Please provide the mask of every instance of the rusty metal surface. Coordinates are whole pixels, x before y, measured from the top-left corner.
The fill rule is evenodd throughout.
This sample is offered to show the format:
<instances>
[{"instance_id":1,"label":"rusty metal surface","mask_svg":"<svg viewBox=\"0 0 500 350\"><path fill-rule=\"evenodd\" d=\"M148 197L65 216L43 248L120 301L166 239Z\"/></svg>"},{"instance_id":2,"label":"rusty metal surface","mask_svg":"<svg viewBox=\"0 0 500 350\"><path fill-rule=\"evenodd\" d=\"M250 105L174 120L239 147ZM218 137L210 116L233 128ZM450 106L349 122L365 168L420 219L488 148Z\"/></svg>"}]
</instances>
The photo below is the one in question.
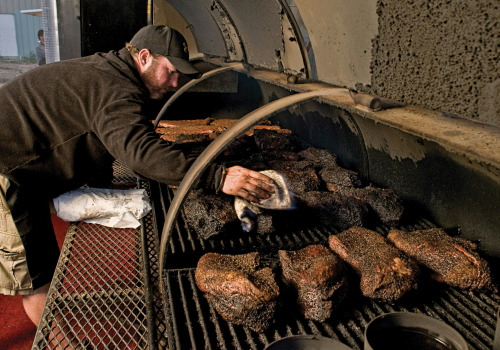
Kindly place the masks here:
<instances>
[{"instance_id":1,"label":"rusty metal surface","mask_svg":"<svg viewBox=\"0 0 500 350\"><path fill-rule=\"evenodd\" d=\"M72 223L67 233L32 349L53 349L57 348L72 349L153 349L166 343L164 336L165 329L162 304L158 286L157 257L158 238L153 211L142 220L145 238L141 238L141 229L117 229L94 224L81 223ZM114 181L118 183L132 183L137 180L122 167L116 166ZM148 189L148 183L140 182L139 187ZM144 251L148 255L145 260ZM144 266L146 260L148 266Z\"/></svg>"}]
</instances>

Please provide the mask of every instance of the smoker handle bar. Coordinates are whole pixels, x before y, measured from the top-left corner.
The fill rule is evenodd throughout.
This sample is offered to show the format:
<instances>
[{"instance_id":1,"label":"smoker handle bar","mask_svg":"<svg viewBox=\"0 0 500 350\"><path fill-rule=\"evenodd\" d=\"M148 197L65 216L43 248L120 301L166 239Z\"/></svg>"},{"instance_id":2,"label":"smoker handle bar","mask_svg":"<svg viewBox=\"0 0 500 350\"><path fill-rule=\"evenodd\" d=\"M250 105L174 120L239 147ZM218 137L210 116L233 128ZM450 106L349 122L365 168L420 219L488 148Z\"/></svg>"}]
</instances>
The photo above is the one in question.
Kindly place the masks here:
<instances>
[{"instance_id":1,"label":"smoker handle bar","mask_svg":"<svg viewBox=\"0 0 500 350\"><path fill-rule=\"evenodd\" d=\"M346 88L331 88L291 95L269 103L244 116L232 125L212 142L207 147L194 162L182 180L170 205L168 210L163 228L160 245L160 258L159 262L160 274L160 281L163 281L163 272L165 265L166 249L171 237L173 225L177 217L179 211L187 195L200 176L209 166L218 155L233 141L257 123L268 118L273 114L290 106L316 97L328 95L345 95Z\"/></svg>"},{"instance_id":2,"label":"smoker handle bar","mask_svg":"<svg viewBox=\"0 0 500 350\"><path fill-rule=\"evenodd\" d=\"M160 111L157 116L154 123L154 128L156 129L160 121L167 110L182 94L194 86L207 79L228 70L244 70L242 63L232 63L232 64L209 71L203 74L200 78L191 80L184 85L179 89L169 98Z\"/></svg>"}]
</instances>

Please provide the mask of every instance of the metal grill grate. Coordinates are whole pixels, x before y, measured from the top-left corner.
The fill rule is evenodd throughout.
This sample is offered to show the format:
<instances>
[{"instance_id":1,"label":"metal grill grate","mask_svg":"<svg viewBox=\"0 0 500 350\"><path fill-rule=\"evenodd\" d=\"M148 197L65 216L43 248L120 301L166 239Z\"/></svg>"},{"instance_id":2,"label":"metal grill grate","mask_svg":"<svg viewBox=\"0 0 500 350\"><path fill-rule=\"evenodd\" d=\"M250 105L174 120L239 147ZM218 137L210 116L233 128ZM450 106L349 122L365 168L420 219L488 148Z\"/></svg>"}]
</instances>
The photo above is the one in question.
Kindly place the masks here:
<instances>
[{"instance_id":1,"label":"metal grill grate","mask_svg":"<svg viewBox=\"0 0 500 350\"><path fill-rule=\"evenodd\" d=\"M350 302L329 320L322 322L307 320L294 314L289 308L284 308L277 317L276 324L264 333L256 333L245 327L226 322L207 301L196 287L194 280L194 269L169 270L165 278L165 284L168 291L169 307L172 315L169 319L174 337L169 349L262 349L271 342L290 335L311 334L331 337L355 349L363 349L364 330L369 321L381 314L398 311L423 313L445 322L457 330L467 340L470 349L491 350L496 322L496 311L500 306L500 297L495 294L491 295L482 293L465 293L452 288L435 289L432 296L426 295L410 302L391 304L375 302L358 296L352 296Z\"/></svg>"},{"instance_id":2,"label":"metal grill grate","mask_svg":"<svg viewBox=\"0 0 500 350\"><path fill-rule=\"evenodd\" d=\"M169 344L169 349L264 349L269 343L290 335L319 335L334 338L354 349L363 349L363 344L365 327L374 317L390 312L402 311L423 313L443 321L457 330L467 340L470 349L490 350L493 342L496 320L496 313L500 306L500 296L496 294L472 293L431 283L420 289L415 295L395 304L380 303L363 297L354 288L346 303L326 322L318 322L304 319L287 300L283 301L273 325L264 333L256 333L246 327L233 324L224 320L208 302L196 286L194 277L195 267L199 257L208 252L217 252L223 254L239 254L252 251L260 251L262 264L273 268L281 286L277 249L295 250L310 244L327 244L328 236L338 232L326 227L309 228L305 230L268 235L248 235L203 240L185 224L182 211L170 243L164 275L165 307ZM406 230L424 229L435 226L429 221L421 218L410 224L399 227ZM390 228L381 226L374 229L385 236Z\"/></svg>"},{"instance_id":3,"label":"metal grill grate","mask_svg":"<svg viewBox=\"0 0 500 350\"><path fill-rule=\"evenodd\" d=\"M157 252L158 240L154 211L143 218L141 229L116 229L98 225L82 223L72 223L68 230L32 349L78 348L83 349L153 349L166 343L162 300L159 289L158 258ZM117 163L114 168L114 183L136 183L136 179ZM148 189L147 183L141 182L140 187Z\"/></svg>"},{"instance_id":4,"label":"metal grill grate","mask_svg":"<svg viewBox=\"0 0 500 350\"><path fill-rule=\"evenodd\" d=\"M117 230L95 225L81 223L74 226L68 234L62 254L68 258L62 260L63 264L59 264L56 273L59 278L52 288L58 295L51 293L48 302L53 304L52 317L47 320L48 333L44 340L54 339L51 344L67 341L84 345L92 344L92 348L101 349L145 348L147 330L144 325L145 313L142 263L136 247L140 244L136 230L130 229Z\"/></svg>"},{"instance_id":5,"label":"metal grill grate","mask_svg":"<svg viewBox=\"0 0 500 350\"><path fill-rule=\"evenodd\" d=\"M495 312L500 308L500 298L497 294L469 293L451 288L434 288L431 294L422 294L416 299L391 305L372 301L353 294L349 302L329 320L322 323L303 319L295 314L294 308L283 307L274 325L264 333L256 333L243 326L234 325L222 319L208 303L196 286L194 280L194 267L202 254L211 251L233 254L257 250L267 253L262 260L268 266L276 267L277 262L273 255L276 249L297 249L307 244L324 243L333 231L327 228L315 228L284 234L252 237L248 235L226 239L202 240L183 223L182 215L177 224L177 229L171 240L163 284L165 298L160 293L158 250L160 244L154 210L144 220L140 230L124 229L112 229L97 225L78 223L70 226L32 349L54 349L57 345L70 349L214 349L262 349L269 343L290 335L303 334L318 334L336 339L355 349L362 349L364 329L370 320L383 313L397 311L421 312L442 320L460 332L469 343L470 349L491 350L496 320ZM134 181L124 168L116 168L115 181L120 183ZM432 227L432 223L421 219L414 224L402 227L407 230ZM387 228L380 227L376 231L386 234ZM140 187L148 188L148 184L140 183ZM64 346L71 341L72 345Z\"/></svg>"}]
</instances>

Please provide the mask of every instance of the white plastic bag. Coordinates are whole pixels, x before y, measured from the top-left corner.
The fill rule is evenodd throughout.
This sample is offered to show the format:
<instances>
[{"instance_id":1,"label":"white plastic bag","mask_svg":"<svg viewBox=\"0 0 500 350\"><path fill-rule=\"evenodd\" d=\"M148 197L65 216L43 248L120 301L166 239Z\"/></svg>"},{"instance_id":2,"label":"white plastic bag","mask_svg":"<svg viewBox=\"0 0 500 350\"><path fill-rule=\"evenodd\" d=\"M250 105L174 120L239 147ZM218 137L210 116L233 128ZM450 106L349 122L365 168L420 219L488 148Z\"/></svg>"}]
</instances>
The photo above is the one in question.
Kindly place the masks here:
<instances>
[{"instance_id":1,"label":"white plastic bag","mask_svg":"<svg viewBox=\"0 0 500 350\"><path fill-rule=\"evenodd\" d=\"M93 188L86 187L65 193L53 199L54 205L58 216L66 221L84 221L88 223L94 223L116 228L137 228L140 224L139 219L147 215L152 208L145 189L121 190Z\"/></svg>"}]
</instances>

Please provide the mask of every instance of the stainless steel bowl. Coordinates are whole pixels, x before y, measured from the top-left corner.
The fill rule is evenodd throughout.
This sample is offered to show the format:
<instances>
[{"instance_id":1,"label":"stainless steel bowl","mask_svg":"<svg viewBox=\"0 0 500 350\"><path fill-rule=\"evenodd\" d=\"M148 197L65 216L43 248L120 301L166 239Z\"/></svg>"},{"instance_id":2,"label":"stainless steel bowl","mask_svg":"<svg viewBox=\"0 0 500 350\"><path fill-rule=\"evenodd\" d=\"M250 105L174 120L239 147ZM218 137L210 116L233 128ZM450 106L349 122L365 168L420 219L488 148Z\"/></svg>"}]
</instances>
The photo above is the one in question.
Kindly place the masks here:
<instances>
[{"instance_id":1,"label":"stainless steel bowl","mask_svg":"<svg viewBox=\"0 0 500 350\"><path fill-rule=\"evenodd\" d=\"M445 323L432 317L422 314L406 312L398 312L381 315L375 318L368 324L365 330L364 350L398 350L402 349L409 350L468 350L468 346L463 337L454 329Z\"/></svg>"}]
</instances>

